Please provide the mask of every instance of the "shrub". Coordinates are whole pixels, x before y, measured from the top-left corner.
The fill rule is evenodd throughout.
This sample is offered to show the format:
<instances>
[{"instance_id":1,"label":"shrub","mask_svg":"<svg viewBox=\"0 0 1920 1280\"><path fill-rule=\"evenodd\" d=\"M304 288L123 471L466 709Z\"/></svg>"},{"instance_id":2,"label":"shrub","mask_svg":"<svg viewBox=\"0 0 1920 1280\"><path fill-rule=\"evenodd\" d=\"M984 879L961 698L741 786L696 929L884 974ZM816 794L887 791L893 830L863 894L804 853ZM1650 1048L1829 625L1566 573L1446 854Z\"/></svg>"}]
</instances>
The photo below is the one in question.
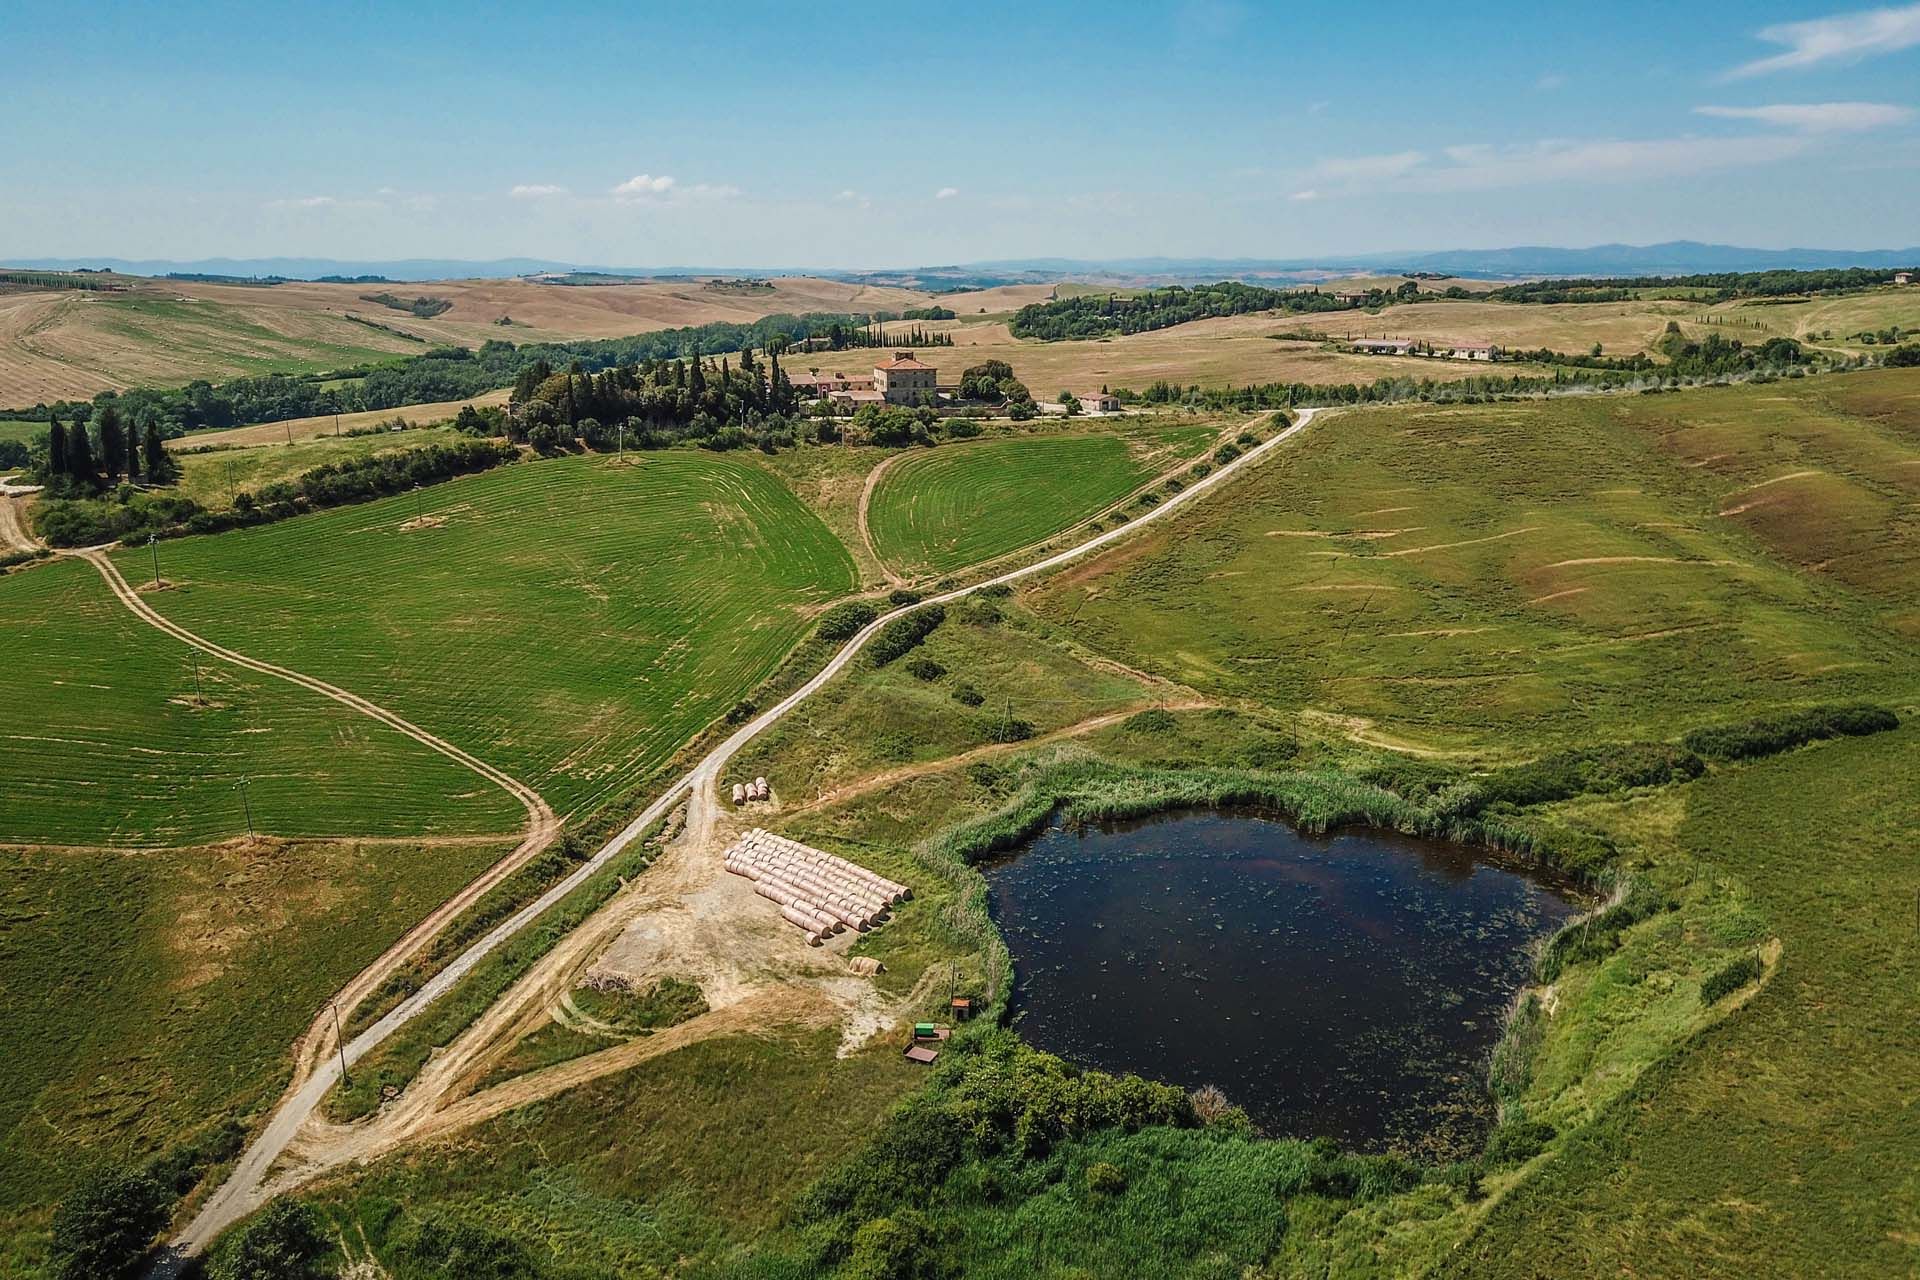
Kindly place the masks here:
<instances>
[{"instance_id":1,"label":"shrub","mask_svg":"<svg viewBox=\"0 0 1920 1280\"><path fill-rule=\"evenodd\" d=\"M914 605L919 603L923 597L919 592L904 588L897 588L889 593L888 598L889 602L898 607L905 607Z\"/></svg>"},{"instance_id":2,"label":"shrub","mask_svg":"<svg viewBox=\"0 0 1920 1280\"><path fill-rule=\"evenodd\" d=\"M816 633L822 639L830 641L844 641L850 639L878 617L878 611L869 603L858 601L850 601L832 607L821 616Z\"/></svg>"},{"instance_id":3,"label":"shrub","mask_svg":"<svg viewBox=\"0 0 1920 1280\"><path fill-rule=\"evenodd\" d=\"M1252 446L1258 443L1258 437L1250 431L1243 431L1236 436L1236 443L1241 446Z\"/></svg>"},{"instance_id":4,"label":"shrub","mask_svg":"<svg viewBox=\"0 0 1920 1280\"><path fill-rule=\"evenodd\" d=\"M981 627L995 626L1003 620L1004 614L996 600L971 597L960 604L960 621L966 625Z\"/></svg>"},{"instance_id":5,"label":"shrub","mask_svg":"<svg viewBox=\"0 0 1920 1280\"><path fill-rule=\"evenodd\" d=\"M1216 464L1224 465L1241 456L1241 450L1232 443L1226 443L1217 448L1213 455L1213 459Z\"/></svg>"},{"instance_id":6,"label":"shrub","mask_svg":"<svg viewBox=\"0 0 1920 1280\"><path fill-rule=\"evenodd\" d=\"M1501 1125L1495 1129L1489 1139L1486 1150L1486 1160L1492 1164L1515 1164L1522 1163L1540 1154L1555 1135L1555 1128L1548 1122L1537 1120L1521 1120Z\"/></svg>"},{"instance_id":7,"label":"shrub","mask_svg":"<svg viewBox=\"0 0 1920 1280\"><path fill-rule=\"evenodd\" d=\"M925 658L918 658L906 664L905 670L916 679L928 682L937 681L947 673L947 669L935 661Z\"/></svg>"},{"instance_id":8,"label":"shrub","mask_svg":"<svg viewBox=\"0 0 1920 1280\"><path fill-rule=\"evenodd\" d=\"M847 1280L917 1280L937 1274L932 1234L923 1216L913 1208L901 1208L889 1216L876 1218L864 1223L854 1232L851 1253L839 1274Z\"/></svg>"},{"instance_id":9,"label":"shrub","mask_svg":"<svg viewBox=\"0 0 1920 1280\"><path fill-rule=\"evenodd\" d=\"M1896 729L1900 723L1895 712L1882 707L1862 704L1821 706L1747 720L1737 724L1697 729L1683 737L1683 744L1690 750L1710 760L1727 761L1772 755L1812 741L1841 736L1860 736Z\"/></svg>"},{"instance_id":10,"label":"shrub","mask_svg":"<svg viewBox=\"0 0 1920 1280\"><path fill-rule=\"evenodd\" d=\"M727 724L736 725L745 723L755 715L758 709L754 702L747 700L740 700L726 713L725 720Z\"/></svg>"},{"instance_id":11,"label":"shrub","mask_svg":"<svg viewBox=\"0 0 1920 1280\"><path fill-rule=\"evenodd\" d=\"M989 761L975 761L966 766L966 775L973 784L985 790L991 791L997 789L1003 781L1003 775L1000 769Z\"/></svg>"},{"instance_id":12,"label":"shrub","mask_svg":"<svg viewBox=\"0 0 1920 1280\"><path fill-rule=\"evenodd\" d=\"M53 1215L50 1248L53 1275L60 1280L118 1280L138 1274L156 1235L166 1225L173 1203L165 1188L151 1174L112 1166L92 1172L58 1207Z\"/></svg>"},{"instance_id":13,"label":"shrub","mask_svg":"<svg viewBox=\"0 0 1920 1280\"><path fill-rule=\"evenodd\" d=\"M924 642L925 638L945 620L945 609L937 603L893 619L882 628L869 647L867 657L870 665L877 668L885 666Z\"/></svg>"},{"instance_id":14,"label":"shrub","mask_svg":"<svg viewBox=\"0 0 1920 1280\"><path fill-rule=\"evenodd\" d=\"M1096 1195L1115 1196L1126 1190L1127 1182L1125 1174L1118 1166L1106 1161L1096 1161L1088 1166L1085 1173L1085 1182L1088 1190Z\"/></svg>"},{"instance_id":15,"label":"shrub","mask_svg":"<svg viewBox=\"0 0 1920 1280\"><path fill-rule=\"evenodd\" d=\"M987 740L996 743L1014 743L1031 739L1035 733L1035 726L1030 722L1020 719L1006 718L990 723L986 731Z\"/></svg>"},{"instance_id":16,"label":"shrub","mask_svg":"<svg viewBox=\"0 0 1920 1280\"><path fill-rule=\"evenodd\" d=\"M951 696L958 702L965 706L972 707L981 706L985 700L984 696L979 690L969 683L961 683L954 688Z\"/></svg>"},{"instance_id":17,"label":"shrub","mask_svg":"<svg viewBox=\"0 0 1920 1280\"><path fill-rule=\"evenodd\" d=\"M1264 770L1275 770L1287 767L1294 761L1300 750L1298 742L1289 736L1278 733L1264 733L1250 742L1243 752L1245 762L1252 767Z\"/></svg>"},{"instance_id":18,"label":"shrub","mask_svg":"<svg viewBox=\"0 0 1920 1280\"><path fill-rule=\"evenodd\" d=\"M1710 1005L1715 1003L1757 979L1761 974L1762 968L1757 952L1747 952L1729 962L1704 980L1701 985L1700 995L1702 1004Z\"/></svg>"},{"instance_id":19,"label":"shrub","mask_svg":"<svg viewBox=\"0 0 1920 1280\"><path fill-rule=\"evenodd\" d=\"M300 1280L320 1274L318 1262L329 1250L317 1215L307 1204L282 1198L273 1202L243 1228L231 1242L224 1246L208 1268L208 1280Z\"/></svg>"},{"instance_id":20,"label":"shrub","mask_svg":"<svg viewBox=\"0 0 1920 1280\"><path fill-rule=\"evenodd\" d=\"M1131 715L1123 723L1122 730L1130 734L1160 736L1177 732L1178 724L1173 714L1161 708L1150 708Z\"/></svg>"},{"instance_id":21,"label":"shrub","mask_svg":"<svg viewBox=\"0 0 1920 1280\"><path fill-rule=\"evenodd\" d=\"M463 1280L517 1280L538 1274L525 1248L514 1237L468 1221L435 1215L403 1232L396 1251L418 1269L413 1274L459 1278Z\"/></svg>"}]
</instances>

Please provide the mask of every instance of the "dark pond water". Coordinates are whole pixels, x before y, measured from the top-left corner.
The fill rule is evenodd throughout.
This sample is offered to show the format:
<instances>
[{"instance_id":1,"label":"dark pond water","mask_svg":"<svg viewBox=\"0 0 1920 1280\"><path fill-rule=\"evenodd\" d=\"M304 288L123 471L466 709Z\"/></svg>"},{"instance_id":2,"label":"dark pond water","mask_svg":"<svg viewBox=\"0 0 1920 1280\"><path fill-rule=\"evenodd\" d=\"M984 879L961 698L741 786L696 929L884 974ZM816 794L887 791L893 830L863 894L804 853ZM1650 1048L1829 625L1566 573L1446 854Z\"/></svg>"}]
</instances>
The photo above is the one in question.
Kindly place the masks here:
<instances>
[{"instance_id":1,"label":"dark pond water","mask_svg":"<svg viewBox=\"0 0 1920 1280\"><path fill-rule=\"evenodd\" d=\"M1050 827L1023 850L986 866L991 910L1015 958L1015 1024L1030 1043L1084 1065L1135 1073L1184 1086L1218 1085L1270 1135L1331 1136L1360 1149L1400 1147L1446 1154L1473 1140L1492 1119L1481 1071L1511 997L1529 975L1528 945L1579 910L1568 887L1476 856L1460 846L1364 829L1313 837L1251 812L1188 812L1074 830Z\"/></svg>"}]
</instances>

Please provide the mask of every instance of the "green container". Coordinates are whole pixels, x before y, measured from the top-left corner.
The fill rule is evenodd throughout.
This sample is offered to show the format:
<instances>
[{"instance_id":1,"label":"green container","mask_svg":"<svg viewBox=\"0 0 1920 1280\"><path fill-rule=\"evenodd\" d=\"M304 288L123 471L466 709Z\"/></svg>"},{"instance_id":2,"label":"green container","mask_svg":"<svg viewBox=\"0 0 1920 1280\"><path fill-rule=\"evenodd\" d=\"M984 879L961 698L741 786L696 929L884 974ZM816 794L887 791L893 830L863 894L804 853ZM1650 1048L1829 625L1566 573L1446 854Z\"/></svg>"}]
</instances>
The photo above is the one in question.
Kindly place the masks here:
<instances>
[{"instance_id":1,"label":"green container","mask_svg":"<svg viewBox=\"0 0 1920 1280\"><path fill-rule=\"evenodd\" d=\"M934 1038L936 1034L935 1024L928 1022L915 1023L914 1030L915 1039L927 1039Z\"/></svg>"}]
</instances>

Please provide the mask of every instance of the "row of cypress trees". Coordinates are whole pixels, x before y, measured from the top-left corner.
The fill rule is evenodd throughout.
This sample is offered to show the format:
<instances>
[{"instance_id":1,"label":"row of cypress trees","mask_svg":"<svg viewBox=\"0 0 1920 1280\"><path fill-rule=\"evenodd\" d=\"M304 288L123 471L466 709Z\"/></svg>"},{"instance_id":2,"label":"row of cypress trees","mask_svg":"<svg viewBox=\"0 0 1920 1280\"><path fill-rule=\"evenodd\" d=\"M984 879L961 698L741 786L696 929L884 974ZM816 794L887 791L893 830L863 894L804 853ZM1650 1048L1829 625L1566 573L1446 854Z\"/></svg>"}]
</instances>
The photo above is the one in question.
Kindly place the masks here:
<instances>
[{"instance_id":1,"label":"row of cypress trees","mask_svg":"<svg viewBox=\"0 0 1920 1280\"><path fill-rule=\"evenodd\" d=\"M76 488L98 490L123 478L129 482L166 483L175 478L176 468L165 447L158 425L149 425L144 431L124 429L117 410L108 405L98 416L97 436L91 435L86 425L78 422L69 427L56 418L50 421L47 454L41 479L52 487L66 481Z\"/></svg>"}]
</instances>

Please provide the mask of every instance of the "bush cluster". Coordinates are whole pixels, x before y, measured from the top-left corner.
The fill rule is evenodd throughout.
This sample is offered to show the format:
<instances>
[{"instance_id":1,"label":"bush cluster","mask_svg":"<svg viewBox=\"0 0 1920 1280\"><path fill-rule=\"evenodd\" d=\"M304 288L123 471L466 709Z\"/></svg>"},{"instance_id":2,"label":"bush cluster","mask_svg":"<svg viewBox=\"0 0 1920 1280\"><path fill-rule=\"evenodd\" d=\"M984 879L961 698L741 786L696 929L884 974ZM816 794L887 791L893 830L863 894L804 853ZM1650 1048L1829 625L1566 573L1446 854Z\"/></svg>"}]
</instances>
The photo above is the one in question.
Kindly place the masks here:
<instances>
[{"instance_id":1,"label":"bush cluster","mask_svg":"<svg viewBox=\"0 0 1920 1280\"><path fill-rule=\"evenodd\" d=\"M821 639L836 642L850 639L879 616L873 605L860 601L849 601L832 607L821 616L816 633Z\"/></svg>"},{"instance_id":2,"label":"bush cluster","mask_svg":"<svg viewBox=\"0 0 1920 1280\"><path fill-rule=\"evenodd\" d=\"M1707 759L1719 761L1746 759L1775 754L1809 742L1841 736L1860 736L1896 729L1900 722L1895 712L1879 706L1859 705L1829 705L1755 718L1732 725L1708 727L1689 732L1682 741L1688 749Z\"/></svg>"},{"instance_id":3,"label":"bush cluster","mask_svg":"<svg viewBox=\"0 0 1920 1280\"><path fill-rule=\"evenodd\" d=\"M873 640L867 651L868 663L874 667L882 667L903 656L922 643L945 619L946 614L943 606L936 604L899 616L884 626Z\"/></svg>"},{"instance_id":4,"label":"bush cluster","mask_svg":"<svg viewBox=\"0 0 1920 1280\"><path fill-rule=\"evenodd\" d=\"M1758 953L1749 951L1731 961L1709 976L1702 982L1700 996L1702 1004L1711 1005L1731 994L1755 980L1761 975L1762 968Z\"/></svg>"}]
</instances>

